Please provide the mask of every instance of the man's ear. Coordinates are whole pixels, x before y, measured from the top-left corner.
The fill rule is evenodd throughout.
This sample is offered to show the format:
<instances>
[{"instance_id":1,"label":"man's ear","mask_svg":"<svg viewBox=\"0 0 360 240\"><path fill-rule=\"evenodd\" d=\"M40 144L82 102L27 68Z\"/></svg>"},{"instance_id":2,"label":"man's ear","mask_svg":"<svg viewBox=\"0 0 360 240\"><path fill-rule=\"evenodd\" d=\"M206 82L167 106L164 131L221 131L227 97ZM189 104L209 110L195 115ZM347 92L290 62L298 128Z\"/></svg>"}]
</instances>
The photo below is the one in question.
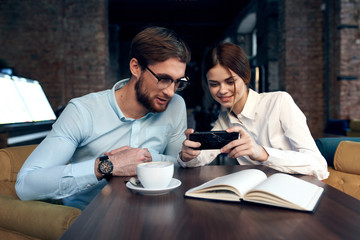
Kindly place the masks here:
<instances>
[{"instance_id":1,"label":"man's ear","mask_svg":"<svg viewBox=\"0 0 360 240\"><path fill-rule=\"evenodd\" d=\"M132 58L130 61L130 70L132 75L138 79L139 79L142 70L140 64L139 64L137 59L136 58Z\"/></svg>"}]
</instances>

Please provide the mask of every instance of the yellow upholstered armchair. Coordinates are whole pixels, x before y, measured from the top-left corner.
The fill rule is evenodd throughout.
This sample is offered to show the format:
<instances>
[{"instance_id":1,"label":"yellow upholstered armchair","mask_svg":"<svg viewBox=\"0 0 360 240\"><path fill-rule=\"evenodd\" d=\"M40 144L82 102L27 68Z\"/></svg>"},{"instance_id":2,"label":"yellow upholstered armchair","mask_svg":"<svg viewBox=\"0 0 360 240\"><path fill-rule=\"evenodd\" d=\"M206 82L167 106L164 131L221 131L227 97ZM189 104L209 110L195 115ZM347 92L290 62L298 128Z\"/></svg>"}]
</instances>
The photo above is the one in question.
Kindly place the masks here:
<instances>
[{"instance_id":1,"label":"yellow upholstered armchair","mask_svg":"<svg viewBox=\"0 0 360 240\"><path fill-rule=\"evenodd\" d=\"M29 146L11 147L0 149L0 239L14 240L15 239L58 239L81 213L79 209L62 205L39 201L23 201L18 198L15 191L15 184L18 172L26 159L37 145L27 145Z\"/></svg>"},{"instance_id":2,"label":"yellow upholstered armchair","mask_svg":"<svg viewBox=\"0 0 360 240\"><path fill-rule=\"evenodd\" d=\"M316 143L320 151L327 161L328 163L328 170L330 174L328 179L324 180L325 183L339 190L360 200L360 137L330 137L328 138L324 138L316 139Z\"/></svg>"}]
</instances>

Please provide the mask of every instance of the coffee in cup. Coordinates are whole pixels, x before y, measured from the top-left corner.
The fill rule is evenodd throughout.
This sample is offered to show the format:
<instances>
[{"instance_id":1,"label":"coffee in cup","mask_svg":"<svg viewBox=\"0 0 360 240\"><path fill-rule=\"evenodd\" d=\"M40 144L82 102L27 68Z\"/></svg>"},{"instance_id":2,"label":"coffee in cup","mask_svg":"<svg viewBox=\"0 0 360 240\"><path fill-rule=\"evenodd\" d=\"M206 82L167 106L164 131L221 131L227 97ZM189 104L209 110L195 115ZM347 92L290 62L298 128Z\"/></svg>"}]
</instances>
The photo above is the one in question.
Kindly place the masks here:
<instances>
[{"instance_id":1,"label":"coffee in cup","mask_svg":"<svg viewBox=\"0 0 360 240\"><path fill-rule=\"evenodd\" d=\"M151 189L162 189L168 187L172 179L174 171L174 164L171 162L167 162L157 161L155 162L150 162L138 164L136 168L137 174L140 181L144 188Z\"/></svg>"}]
</instances>

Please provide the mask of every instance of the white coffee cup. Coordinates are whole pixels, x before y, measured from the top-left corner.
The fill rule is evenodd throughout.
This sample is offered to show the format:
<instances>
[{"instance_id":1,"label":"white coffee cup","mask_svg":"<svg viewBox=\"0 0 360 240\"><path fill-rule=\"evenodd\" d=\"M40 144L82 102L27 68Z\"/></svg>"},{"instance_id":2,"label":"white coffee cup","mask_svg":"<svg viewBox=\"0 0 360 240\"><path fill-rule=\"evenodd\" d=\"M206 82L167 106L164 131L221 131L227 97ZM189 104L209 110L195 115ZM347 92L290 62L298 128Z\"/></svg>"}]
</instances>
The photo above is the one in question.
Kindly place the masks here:
<instances>
[{"instance_id":1,"label":"white coffee cup","mask_svg":"<svg viewBox=\"0 0 360 240\"><path fill-rule=\"evenodd\" d=\"M174 171L174 164L171 162L164 162L158 161L156 162L151 162L138 164L136 168L137 174L140 181L144 188L151 189L162 189L168 187L172 179Z\"/></svg>"}]
</instances>

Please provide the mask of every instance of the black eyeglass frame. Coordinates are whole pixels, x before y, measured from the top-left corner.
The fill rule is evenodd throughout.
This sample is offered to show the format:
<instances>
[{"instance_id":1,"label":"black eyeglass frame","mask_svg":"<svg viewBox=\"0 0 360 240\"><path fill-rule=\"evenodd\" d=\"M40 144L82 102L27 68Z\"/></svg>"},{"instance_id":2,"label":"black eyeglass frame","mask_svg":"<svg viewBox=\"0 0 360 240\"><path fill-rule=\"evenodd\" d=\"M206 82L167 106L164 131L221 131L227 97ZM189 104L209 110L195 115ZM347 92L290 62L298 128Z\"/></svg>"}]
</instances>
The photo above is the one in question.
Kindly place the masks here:
<instances>
[{"instance_id":1,"label":"black eyeglass frame","mask_svg":"<svg viewBox=\"0 0 360 240\"><path fill-rule=\"evenodd\" d=\"M157 85L158 88L161 89L165 89L170 86L174 81L175 83L175 91L181 91L185 89L190 83L189 78L186 76L180 78L175 80L169 77L160 77L156 75L153 71L146 66L146 69L158 80ZM167 81L167 86L161 87L160 88L159 84L161 81L163 85L165 80L166 83ZM179 87L182 82L183 86Z\"/></svg>"}]
</instances>

